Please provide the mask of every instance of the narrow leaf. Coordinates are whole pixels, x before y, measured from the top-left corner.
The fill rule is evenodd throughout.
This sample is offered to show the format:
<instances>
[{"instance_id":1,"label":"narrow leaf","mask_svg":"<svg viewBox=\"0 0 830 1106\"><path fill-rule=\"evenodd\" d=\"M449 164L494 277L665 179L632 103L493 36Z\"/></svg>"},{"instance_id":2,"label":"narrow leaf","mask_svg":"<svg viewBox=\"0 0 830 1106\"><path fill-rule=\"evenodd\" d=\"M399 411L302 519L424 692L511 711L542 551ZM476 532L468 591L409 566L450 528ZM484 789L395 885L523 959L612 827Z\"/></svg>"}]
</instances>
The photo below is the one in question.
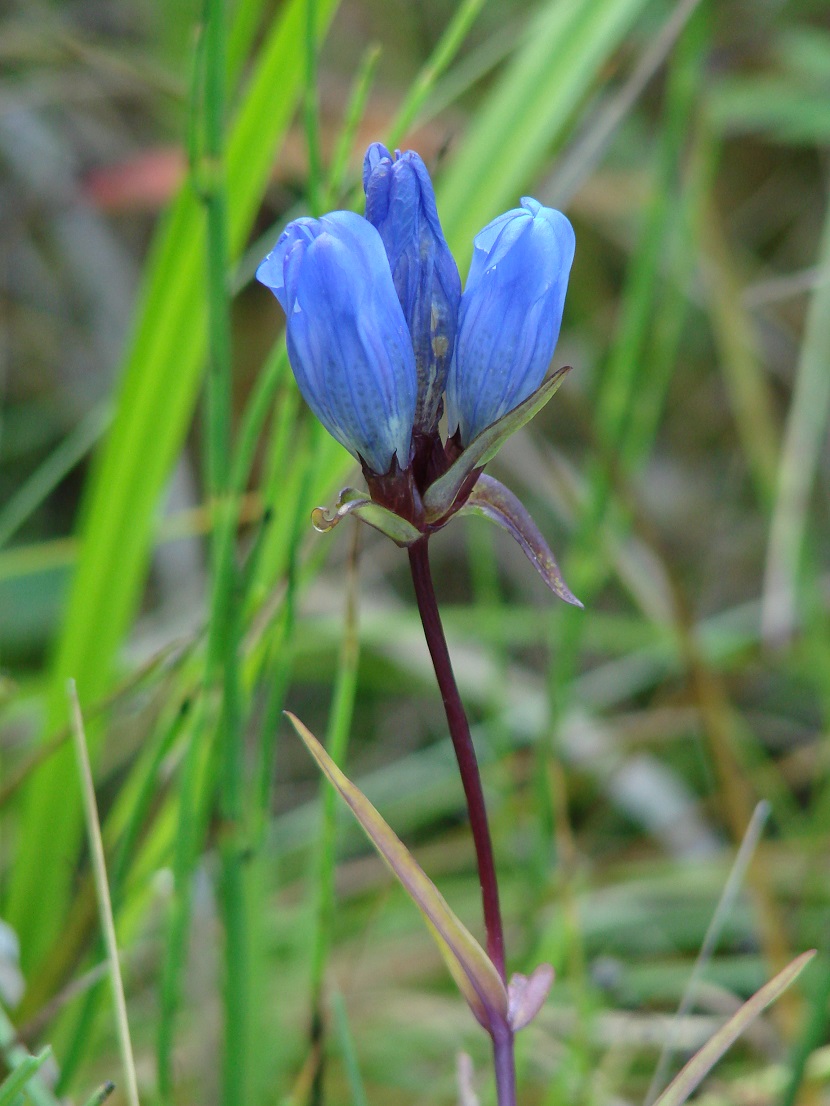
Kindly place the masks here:
<instances>
[{"instance_id":1,"label":"narrow leaf","mask_svg":"<svg viewBox=\"0 0 830 1106\"><path fill-rule=\"evenodd\" d=\"M528 422L553 396L570 370L570 365L558 370L545 380L540 387L518 406L481 432L467 447L443 476L434 482L425 493L424 500L428 522L442 518L452 506L463 484L475 469L484 465L494 456L509 437Z\"/></svg>"},{"instance_id":2,"label":"narrow leaf","mask_svg":"<svg viewBox=\"0 0 830 1106\"><path fill-rule=\"evenodd\" d=\"M653 1106L681 1106L699 1085L711 1069L734 1042L760 1014L790 986L815 954L815 949L804 953L793 961L757 992L729 1019L683 1068L656 1101Z\"/></svg>"},{"instance_id":3,"label":"narrow leaf","mask_svg":"<svg viewBox=\"0 0 830 1106\"><path fill-rule=\"evenodd\" d=\"M26 1056L14 1069L0 1085L0 1106L12 1106L37 1072L51 1055L51 1048L47 1047L37 1056Z\"/></svg>"},{"instance_id":4,"label":"narrow leaf","mask_svg":"<svg viewBox=\"0 0 830 1106\"><path fill-rule=\"evenodd\" d=\"M507 1016L508 1002L507 992L494 966L483 949L450 908L438 889L420 867L401 841L366 798L340 770L308 728L291 713L286 712L288 718L325 775L344 799L382 857L423 915L455 980L479 1022L487 1029L496 1021L504 1022Z\"/></svg>"},{"instance_id":5,"label":"narrow leaf","mask_svg":"<svg viewBox=\"0 0 830 1106\"><path fill-rule=\"evenodd\" d=\"M519 499L501 483L488 475L481 474L464 507L458 514L478 514L491 520L508 532L519 544L548 587L564 601L581 608L583 604L575 597L565 583L553 554L531 516Z\"/></svg>"},{"instance_id":6,"label":"narrow leaf","mask_svg":"<svg viewBox=\"0 0 830 1106\"><path fill-rule=\"evenodd\" d=\"M390 538L401 547L409 546L423 536L410 522L352 488L346 488L341 492L333 515L328 515L324 508L316 507L312 513L312 523L319 532L326 533L330 531L348 514L352 514Z\"/></svg>"}]
</instances>

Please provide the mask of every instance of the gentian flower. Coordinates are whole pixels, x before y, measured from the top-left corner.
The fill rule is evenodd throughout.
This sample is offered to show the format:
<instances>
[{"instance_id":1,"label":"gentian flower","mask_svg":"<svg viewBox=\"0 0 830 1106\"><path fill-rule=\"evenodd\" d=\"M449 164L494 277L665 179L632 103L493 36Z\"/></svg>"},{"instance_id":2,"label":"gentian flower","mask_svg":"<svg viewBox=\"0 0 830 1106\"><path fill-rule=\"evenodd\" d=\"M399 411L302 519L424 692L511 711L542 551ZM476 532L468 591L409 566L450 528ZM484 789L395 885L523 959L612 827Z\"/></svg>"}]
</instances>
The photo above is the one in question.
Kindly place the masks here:
<instances>
[{"instance_id":1,"label":"gentian flower","mask_svg":"<svg viewBox=\"0 0 830 1106\"><path fill-rule=\"evenodd\" d=\"M320 219L301 218L290 224L257 270L257 279L271 289L286 313L288 357L301 392L312 411L334 437L374 473L387 474L395 458L400 469L408 467L417 390L414 352L381 239L373 226L354 212L333 212Z\"/></svg>"},{"instance_id":2,"label":"gentian flower","mask_svg":"<svg viewBox=\"0 0 830 1106\"><path fill-rule=\"evenodd\" d=\"M568 369L544 378L558 338L574 245L574 232L565 216L527 197L478 233L466 289L461 296L458 271L442 233L430 176L415 152L391 155L383 144L370 145L364 161L366 219L345 211L292 221L257 271L257 278L272 290L286 312L288 356L303 397L328 431L360 460L369 490L343 489L332 517L319 507L312 516L316 527L325 532L351 513L407 548L419 544L462 511L486 516L513 536L550 588L566 602L578 603L565 584L545 540L516 496L481 470L503 442L551 398ZM445 398L449 436L443 442L437 426Z\"/></svg>"},{"instance_id":3,"label":"gentian flower","mask_svg":"<svg viewBox=\"0 0 830 1106\"><path fill-rule=\"evenodd\" d=\"M574 255L575 237L567 217L526 196L519 207L496 218L476 236L474 253L459 313L459 324L454 356L447 382L447 407L450 436L458 429L464 446L490 425L517 406L539 387L548 368L559 334L569 274Z\"/></svg>"},{"instance_id":4,"label":"gentian flower","mask_svg":"<svg viewBox=\"0 0 830 1106\"><path fill-rule=\"evenodd\" d=\"M457 266L444 238L438 216L432 182L423 160L413 151L392 155L381 143L373 143L364 158L363 181L366 197L366 217L379 232L385 248L394 283L411 335L418 378L418 393L414 428L428 434L437 428L446 378L454 346L461 284Z\"/></svg>"}]
</instances>

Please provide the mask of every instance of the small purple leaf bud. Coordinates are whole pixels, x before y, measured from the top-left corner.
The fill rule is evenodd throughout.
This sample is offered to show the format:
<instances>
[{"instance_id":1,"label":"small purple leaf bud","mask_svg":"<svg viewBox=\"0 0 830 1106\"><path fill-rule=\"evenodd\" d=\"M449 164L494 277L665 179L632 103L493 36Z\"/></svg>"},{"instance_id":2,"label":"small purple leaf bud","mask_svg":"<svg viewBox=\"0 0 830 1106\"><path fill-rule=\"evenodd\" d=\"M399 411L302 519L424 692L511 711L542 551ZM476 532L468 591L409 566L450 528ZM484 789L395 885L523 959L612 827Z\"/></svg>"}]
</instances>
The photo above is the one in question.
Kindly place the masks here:
<instances>
[{"instance_id":1,"label":"small purple leaf bud","mask_svg":"<svg viewBox=\"0 0 830 1106\"><path fill-rule=\"evenodd\" d=\"M508 1020L513 1031L517 1032L528 1025L537 1015L546 1001L554 980L554 968L548 964L542 964L536 967L529 977L519 973L513 974L508 985Z\"/></svg>"}]
</instances>

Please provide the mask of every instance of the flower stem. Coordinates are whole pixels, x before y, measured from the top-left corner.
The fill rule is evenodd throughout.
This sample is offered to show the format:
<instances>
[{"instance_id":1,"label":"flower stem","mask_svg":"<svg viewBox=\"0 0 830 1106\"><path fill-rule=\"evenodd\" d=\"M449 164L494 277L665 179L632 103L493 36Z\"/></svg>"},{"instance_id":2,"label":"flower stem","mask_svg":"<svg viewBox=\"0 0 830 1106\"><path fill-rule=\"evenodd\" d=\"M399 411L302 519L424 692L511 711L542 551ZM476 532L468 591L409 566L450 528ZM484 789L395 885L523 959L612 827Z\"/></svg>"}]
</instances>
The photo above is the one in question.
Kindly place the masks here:
<instances>
[{"instance_id":1,"label":"flower stem","mask_svg":"<svg viewBox=\"0 0 830 1106\"><path fill-rule=\"evenodd\" d=\"M514 1034L508 1026L504 1025L493 1033L493 1050L498 1106L516 1106L516 1080L514 1050Z\"/></svg>"},{"instance_id":2,"label":"flower stem","mask_svg":"<svg viewBox=\"0 0 830 1106\"><path fill-rule=\"evenodd\" d=\"M435 596L428 555L428 537L409 547L410 566L422 625L444 704L447 720L462 780L475 847L482 895L488 954L502 979L506 983L503 928L492 845L479 769L467 719L457 686ZM513 1032L505 1021L491 1027L498 1106L516 1106L516 1089Z\"/></svg>"},{"instance_id":3,"label":"flower stem","mask_svg":"<svg viewBox=\"0 0 830 1106\"><path fill-rule=\"evenodd\" d=\"M476 851L487 941L487 952L502 978L506 980L503 930L493 852L479 769L467 719L456 683L434 591L428 555L428 537L409 547L410 566L421 620L443 702L465 794L472 833Z\"/></svg>"}]
</instances>

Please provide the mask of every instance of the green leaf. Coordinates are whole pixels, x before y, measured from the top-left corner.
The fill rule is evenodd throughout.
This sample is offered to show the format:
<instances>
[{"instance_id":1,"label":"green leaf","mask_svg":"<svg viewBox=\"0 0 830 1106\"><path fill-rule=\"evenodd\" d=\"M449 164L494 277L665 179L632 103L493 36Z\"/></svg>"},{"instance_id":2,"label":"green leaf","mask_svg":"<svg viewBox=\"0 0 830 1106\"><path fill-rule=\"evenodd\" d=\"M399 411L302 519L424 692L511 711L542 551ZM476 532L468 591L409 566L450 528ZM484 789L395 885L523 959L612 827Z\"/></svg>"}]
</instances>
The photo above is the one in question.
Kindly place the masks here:
<instances>
[{"instance_id":1,"label":"green leaf","mask_svg":"<svg viewBox=\"0 0 830 1106\"><path fill-rule=\"evenodd\" d=\"M424 499L428 522L442 518L450 509L463 485L475 468L483 466L494 456L509 437L528 422L553 396L570 370L570 366L564 366L548 377L536 391L520 404L481 432L466 448L446 472L427 489Z\"/></svg>"},{"instance_id":2,"label":"green leaf","mask_svg":"<svg viewBox=\"0 0 830 1106\"><path fill-rule=\"evenodd\" d=\"M517 542L546 584L558 597L571 604L579 607L583 606L566 585L554 556L531 516L519 499L501 483L488 475L482 473L460 514L478 514L491 520L508 532Z\"/></svg>"},{"instance_id":3,"label":"green leaf","mask_svg":"<svg viewBox=\"0 0 830 1106\"><path fill-rule=\"evenodd\" d=\"M289 712L285 713L325 775L344 799L381 856L421 912L455 981L479 1022L489 1030L495 1021L504 1023L507 1017L508 1003L507 991L493 964L478 942L455 915L439 891L393 831L367 799L341 771L307 727Z\"/></svg>"},{"instance_id":4,"label":"green leaf","mask_svg":"<svg viewBox=\"0 0 830 1106\"><path fill-rule=\"evenodd\" d=\"M21 1061L0 1085L0 1106L11 1106L37 1072L51 1055L51 1048L47 1047L36 1056L27 1056Z\"/></svg>"},{"instance_id":5,"label":"green leaf","mask_svg":"<svg viewBox=\"0 0 830 1106\"><path fill-rule=\"evenodd\" d=\"M806 965L815 955L815 949L804 953L793 961L757 992L729 1019L683 1068L655 1102L653 1106L681 1106L701 1082L719 1059L756 1018L792 984Z\"/></svg>"},{"instance_id":6,"label":"green leaf","mask_svg":"<svg viewBox=\"0 0 830 1106\"><path fill-rule=\"evenodd\" d=\"M385 507L374 502L356 489L346 488L340 493L334 514L329 517L324 508L318 507L312 512L312 521L315 528L321 533L328 533L348 514L352 514L388 537L401 547L406 547L421 539L423 535L408 521Z\"/></svg>"}]
</instances>

